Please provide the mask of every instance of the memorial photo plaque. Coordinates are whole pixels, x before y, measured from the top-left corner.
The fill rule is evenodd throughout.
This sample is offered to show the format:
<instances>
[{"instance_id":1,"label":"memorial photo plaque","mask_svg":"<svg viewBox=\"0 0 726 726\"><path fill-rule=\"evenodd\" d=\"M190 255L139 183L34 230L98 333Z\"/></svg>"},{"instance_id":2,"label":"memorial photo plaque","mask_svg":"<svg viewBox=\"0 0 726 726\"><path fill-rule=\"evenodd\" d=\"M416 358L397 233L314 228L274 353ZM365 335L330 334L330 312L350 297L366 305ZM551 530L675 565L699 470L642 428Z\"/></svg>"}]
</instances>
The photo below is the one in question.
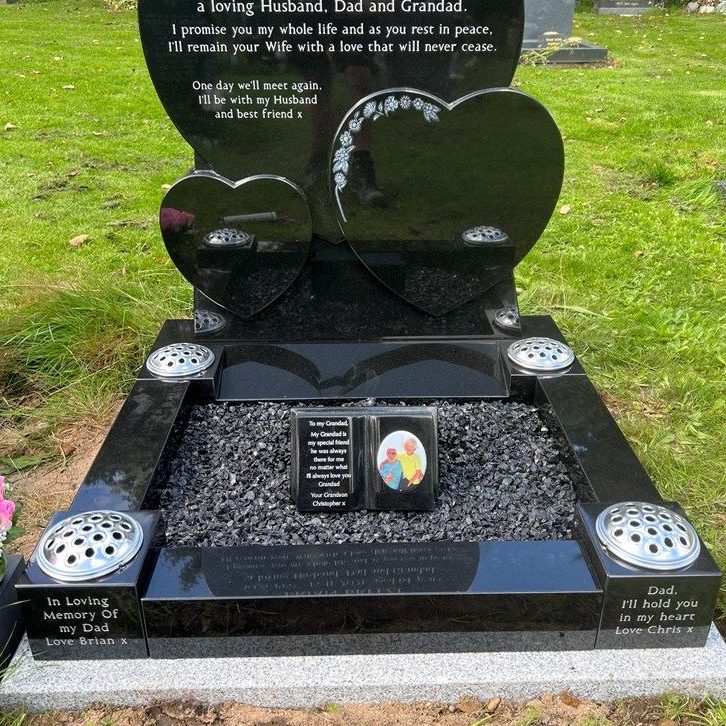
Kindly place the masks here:
<instances>
[{"instance_id":1,"label":"memorial photo plaque","mask_svg":"<svg viewBox=\"0 0 726 726\"><path fill-rule=\"evenodd\" d=\"M292 449L291 494L299 511L322 512L345 511L359 508L362 503L362 488L364 484L361 465L363 453L364 427L363 417L342 409L298 409L291 412Z\"/></svg>"},{"instance_id":2,"label":"memorial photo plaque","mask_svg":"<svg viewBox=\"0 0 726 726\"><path fill-rule=\"evenodd\" d=\"M379 411L368 420L369 433L367 471L366 504L368 509L416 511L433 509L438 490L437 441L436 408L407 408L385 412Z\"/></svg>"},{"instance_id":3,"label":"memorial photo plaque","mask_svg":"<svg viewBox=\"0 0 726 726\"><path fill-rule=\"evenodd\" d=\"M355 408L301 408L291 410L292 457L291 472L291 494L300 512L317 512L347 511L363 507L376 510L433 510L438 484L436 409L427 407Z\"/></svg>"}]
</instances>

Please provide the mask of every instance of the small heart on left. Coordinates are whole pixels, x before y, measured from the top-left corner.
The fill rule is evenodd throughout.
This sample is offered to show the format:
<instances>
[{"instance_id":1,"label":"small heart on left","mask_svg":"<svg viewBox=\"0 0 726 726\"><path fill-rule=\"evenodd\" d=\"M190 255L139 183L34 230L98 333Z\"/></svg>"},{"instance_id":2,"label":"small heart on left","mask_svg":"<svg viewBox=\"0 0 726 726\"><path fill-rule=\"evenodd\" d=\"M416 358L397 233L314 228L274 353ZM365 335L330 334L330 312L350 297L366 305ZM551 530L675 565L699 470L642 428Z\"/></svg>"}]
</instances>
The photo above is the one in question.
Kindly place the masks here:
<instances>
[{"instance_id":1,"label":"small heart on left","mask_svg":"<svg viewBox=\"0 0 726 726\"><path fill-rule=\"evenodd\" d=\"M276 176L258 175L234 182L211 172L198 172L181 179L169 189L163 201L160 216L161 232L171 259L185 278L213 302L244 318L254 315L282 295L299 275L308 257L312 236L312 220L310 208L302 190L289 180Z\"/></svg>"}]
</instances>

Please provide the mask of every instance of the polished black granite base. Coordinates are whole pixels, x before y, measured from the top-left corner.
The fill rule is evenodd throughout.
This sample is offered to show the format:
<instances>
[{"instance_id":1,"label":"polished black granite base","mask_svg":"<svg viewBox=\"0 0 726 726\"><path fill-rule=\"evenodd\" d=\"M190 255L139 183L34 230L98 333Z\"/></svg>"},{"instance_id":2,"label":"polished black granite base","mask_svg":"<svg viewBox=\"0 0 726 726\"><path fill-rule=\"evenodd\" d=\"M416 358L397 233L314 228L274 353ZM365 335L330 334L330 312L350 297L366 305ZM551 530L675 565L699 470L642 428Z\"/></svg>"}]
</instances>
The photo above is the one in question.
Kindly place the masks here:
<instances>
[{"instance_id":1,"label":"polished black granite base","mask_svg":"<svg viewBox=\"0 0 726 726\"><path fill-rule=\"evenodd\" d=\"M593 648L602 595L578 542L458 543L417 543L194 549L167 549L162 552L142 603L152 657L244 655L269 655L275 640L287 655L374 652L430 651L436 641L444 650L473 648L469 634L476 634L477 649L569 649ZM383 634L395 634L403 639L390 643ZM430 642L424 636L430 632L438 635ZM405 650L390 651L394 642Z\"/></svg>"},{"instance_id":2,"label":"polished black granite base","mask_svg":"<svg viewBox=\"0 0 726 726\"><path fill-rule=\"evenodd\" d=\"M408 542L170 547L159 528L154 546L119 573L128 597L118 605L128 626L121 635L130 657L154 657L393 652L688 646L703 645L720 574L705 552L696 564L667 578L642 571L629 572L603 552L592 531L592 520L606 503L627 500L661 502L660 496L577 361L561 375L537 376L516 369L505 357L510 338L372 343L240 343L213 336L203 341L215 351L216 364L192 379L162 382L143 370L71 506L73 513L102 507L134 512L153 504L159 483L170 478L170 452L177 449L189 412L235 394L237 401L272 400L330 404L361 399L360 392L395 390L394 381L408 380L407 394L395 398L409 402L434 399L433 391L452 400L515 402L543 412L545 427L561 431L561 456L579 476L573 490L583 521L572 539L545 541ZM52 633L46 613L50 608L73 608L79 588L41 579L32 561L19 588L33 595L25 613L36 658L118 658L118 644L77 642L67 631ZM695 621L686 633L649 632L643 637L612 635L624 600L642 601L661 581L689 603ZM167 322L156 345L195 339L190 322ZM563 338L549 317L522 320L529 334ZM113 577L86 585L88 596L101 599L113 596ZM655 617L670 624L673 604L664 597L647 606ZM302 385L309 394L298 398Z\"/></svg>"}]
</instances>

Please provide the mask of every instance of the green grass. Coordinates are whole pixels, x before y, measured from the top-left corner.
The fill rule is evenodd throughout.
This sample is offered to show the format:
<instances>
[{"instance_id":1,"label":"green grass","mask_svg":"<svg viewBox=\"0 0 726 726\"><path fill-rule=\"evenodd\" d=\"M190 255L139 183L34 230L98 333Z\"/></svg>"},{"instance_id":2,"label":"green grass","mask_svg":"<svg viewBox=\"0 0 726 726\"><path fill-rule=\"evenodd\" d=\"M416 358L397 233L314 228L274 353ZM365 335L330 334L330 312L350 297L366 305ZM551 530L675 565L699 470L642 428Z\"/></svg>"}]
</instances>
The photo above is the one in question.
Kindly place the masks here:
<instances>
[{"instance_id":1,"label":"green grass","mask_svg":"<svg viewBox=\"0 0 726 726\"><path fill-rule=\"evenodd\" d=\"M667 694L661 700L661 715L663 719L675 721L678 723L680 719L688 717L693 711L690 700L686 697L679 694Z\"/></svg>"},{"instance_id":2,"label":"green grass","mask_svg":"<svg viewBox=\"0 0 726 726\"><path fill-rule=\"evenodd\" d=\"M723 256L726 239L726 207L712 183L726 177L725 16L689 17L676 10L633 18L601 17L585 12L577 14L574 34L609 47L614 64L597 68L520 67L515 83L547 104L566 139L567 169L560 205L570 205L569 214L556 213L543 238L517 271L523 311L551 313L568 336L663 495L682 501L722 565L726 567L726 449L722 442L726 398L725 379L726 353L719 340L726 327L726 292ZM190 314L191 291L167 259L155 219L164 186L188 170L193 156L163 112L147 76L132 11L109 13L100 1L70 0L63 2L24 2L0 7L0 267L0 465L7 474L56 454L55 431L78 420L102 416L112 401L127 392L143 354L165 317ZM90 236L84 246L71 247L68 240L83 233Z\"/></svg>"},{"instance_id":3,"label":"green grass","mask_svg":"<svg viewBox=\"0 0 726 726\"><path fill-rule=\"evenodd\" d=\"M599 716L592 717L586 717L580 722L579 726L614 726L613 722L609 719Z\"/></svg>"},{"instance_id":4,"label":"green grass","mask_svg":"<svg viewBox=\"0 0 726 726\"><path fill-rule=\"evenodd\" d=\"M603 17L581 12L576 17L575 34L608 47L615 62L611 67L561 70L545 67L522 68L515 77L521 88L544 101L557 121L566 140L566 177L560 204L572 206L568 215L558 214L518 272L522 307L552 313L582 358L589 374L616 410L618 421L663 495L682 501L722 566L726 565L726 450L722 443L726 405L726 353L720 339L726 329L726 275L723 258L726 235L726 204L713 187L714 181L726 178L726 85L723 81L726 55L726 17L704 20L675 11L670 16L659 12L634 18Z\"/></svg>"},{"instance_id":5,"label":"green grass","mask_svg":"<svg viewBox=\"0 0 726 726\"><path fill-rule=\"evenodd\" d=\"M191 292L169 261L155 223L164 184L174 181L191 165L191 154L164 115L147 76L132 12L108 13L101 3L22 3L0 7L0 61L5 70L0 79L0 206L2 210L0 272L3 287L0 308L0 461L6 473L56 454L58 442L51 436L34 436L39 426L49 432L87 415L102 417L111 402L127 391L144 348L150 344L163 318L190 314ZM67 243L80 233L90 235L86 244L76 248ZM18 127L3 132L6 122Z\"/></svg>"},{"instance_id":6,"label":"green grass","mask_svg":"<svg viewBox=\"0 0 726 726\"><path fill-rule=\"evenodd\" d=\"M726 702L718 702L710 700L698 711L689 713L687 718L691 718L694 724L700 724L703 726L726 726Z\"/></svg>"},{"instance_id":7,"label":"green grass","mask_svg":"<svg viewBox=\"0 0 726 726\"><path fill-rule=\"evenodd\" d=\"M543 715L542 710L539 706L531 705L533 706L527 706L524 710L514 721L514 726L534 726L541 722L542 716Z\"/></svg>"}]
</instances>

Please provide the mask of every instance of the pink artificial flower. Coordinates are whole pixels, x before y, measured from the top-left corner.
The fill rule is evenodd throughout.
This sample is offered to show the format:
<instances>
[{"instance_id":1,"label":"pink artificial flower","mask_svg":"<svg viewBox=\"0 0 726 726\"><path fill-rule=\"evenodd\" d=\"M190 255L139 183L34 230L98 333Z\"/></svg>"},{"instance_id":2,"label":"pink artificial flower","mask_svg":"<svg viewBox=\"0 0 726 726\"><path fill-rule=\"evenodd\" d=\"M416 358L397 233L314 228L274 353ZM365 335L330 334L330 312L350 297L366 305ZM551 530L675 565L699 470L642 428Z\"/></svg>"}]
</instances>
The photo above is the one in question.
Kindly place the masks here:
<instances>
[{"instance_id":1,"label":"pink artificial flower","mask_svg":"<svg viewBox=\"0 0 726 726\"><path fill-rule=\"evenodd\" d=\"M5 478L4 476L0 476L0 500L1 502L4 498L5 482Z\"/></svg>"},{"instance_id":2,"label":"pink artificial flower","mask_svg":"<svg viewBox=\"0 0 726 726\"><path fill-rule=\"evenodd\" d=\"M2 500L0 503L0 528L7 530L12 527L12 518L15 511L15 503L10 500Z\"/></svg>"}]
</instances>

